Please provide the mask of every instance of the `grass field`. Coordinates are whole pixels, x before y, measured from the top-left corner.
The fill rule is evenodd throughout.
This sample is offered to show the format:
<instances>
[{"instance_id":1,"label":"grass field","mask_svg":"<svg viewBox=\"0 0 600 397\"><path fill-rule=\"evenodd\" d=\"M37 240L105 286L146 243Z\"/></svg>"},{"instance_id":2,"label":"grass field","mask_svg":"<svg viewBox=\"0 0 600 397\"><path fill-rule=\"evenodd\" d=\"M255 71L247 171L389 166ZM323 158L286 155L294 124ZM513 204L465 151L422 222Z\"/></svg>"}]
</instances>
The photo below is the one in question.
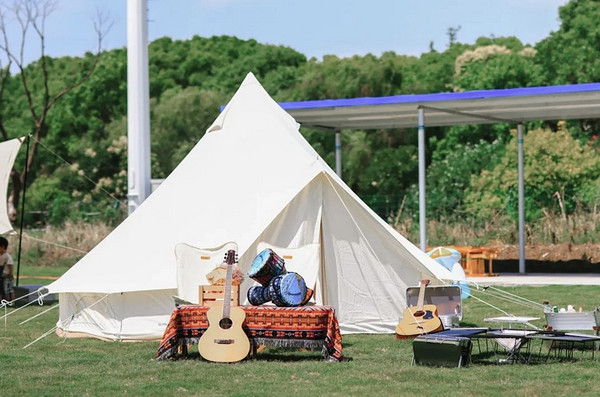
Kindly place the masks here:
<instances>
[{"instance_id":1,"label":"grass field","mask_svg":"<svg viewBox=\"0 0 600 397\"><path fill-rule=\"evenodd\" d=\"M159 341L134 343L108 342L91 339L61 339L53 333L25 349L22 348L54 327L58 314L53 310L23 325L19 323L46 309L35 304L9 315L5 330L4 320L0 320L0 394L8 396L104 396L121 395L144 396L340 396L396 395L403 396L431 395L450 396L566 396L599 395L598 383L600 353L593 358L590 351L575 353L575 360L567 361L556 360L535 364L498 364L493 360L483 360L462 368L445 368L412 366L412 340L398 340L392 335L343 335L343 347L346 360L340 363L323 362L320 352L269 348L259 353L256 358L233 364L217 364L203 361L193 347L188 359L177 361L156 361L155 356ZM501 290L538 302L546 299L559 306L570 304L592 310L599 303L599 287L581 286L547 286L543 287L506 287ZM482 318L501 314L489 306L469 297L464 302L462 326L485 326ZM486 292L474 291L476 296L515 315L544 316L540 310L497 299L489 288Z\"/></svg>"}]
</instances>

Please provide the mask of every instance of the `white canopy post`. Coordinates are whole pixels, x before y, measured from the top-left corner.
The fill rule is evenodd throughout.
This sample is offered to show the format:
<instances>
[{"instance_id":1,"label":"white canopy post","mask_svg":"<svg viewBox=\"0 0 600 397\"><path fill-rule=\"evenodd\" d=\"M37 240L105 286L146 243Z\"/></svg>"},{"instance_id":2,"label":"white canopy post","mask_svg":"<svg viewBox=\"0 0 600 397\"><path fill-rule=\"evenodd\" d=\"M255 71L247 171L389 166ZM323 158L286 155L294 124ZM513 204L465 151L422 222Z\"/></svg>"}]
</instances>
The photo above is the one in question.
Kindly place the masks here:
<instances>
[{"instance_id":1,"label":"white canopy post","mask_svg":"<svg viewBox=\"0 0 600 397\"><path fill-rule=\"evenodd\" d=\"M522 274L526 273L525 260L525 241L524 230L525 213L524 192L524 147L523 149L524 141L524 128L522 123L519 123L517 128L518 164L518 210L519 246L519 273Z\"/></svg>"},{"instance_id":2,"label":"white canopy post","mask_svg":"<svg viewBox=\"0 0 600 397\"><path fill-rule=\"evenodd\" d=\"M419 211L420 233L420 249L425 252L427 247L426 236L426 189L425 182L426 184L425 155L425 137L424 114L424 109L421 107L418 108L418 147L419 169Z\"/></svg>"},{"instance_id":3,"label":"white canopy post","mask_svg":"<svg viewBox=\"0 0 600 397\"><path fill-rule=\"evenodd\" d=\"M128 43L127 54L128 108L128 202L129 214L136 210L139 206L151 193L150 176L150 128L149 105L149 91L147 25L147 0L127 0L127 39Z\"/></svg>"},{"instance_id":4,"label":"white canopy post","mask_svg":"<svg viewBox=\"0 0 600 397\"><path fill-rule=\"evenodd\" d=\"M336 166L336 173L341 179L342 177L342 163L341 142L341 131L336 129L335 134L335 144Z\"/></svg>"}]
</instances>

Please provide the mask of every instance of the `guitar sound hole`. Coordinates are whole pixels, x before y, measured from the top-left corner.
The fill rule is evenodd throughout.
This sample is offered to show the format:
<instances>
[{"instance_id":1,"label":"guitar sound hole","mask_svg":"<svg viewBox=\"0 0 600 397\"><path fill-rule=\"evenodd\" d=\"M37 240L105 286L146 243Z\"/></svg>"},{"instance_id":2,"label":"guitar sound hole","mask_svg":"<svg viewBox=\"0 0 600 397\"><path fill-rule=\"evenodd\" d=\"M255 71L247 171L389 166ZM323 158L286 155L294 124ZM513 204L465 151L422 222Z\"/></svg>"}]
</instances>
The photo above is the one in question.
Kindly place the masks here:
<instances>
[{"instance_id":1,"label":"guitar sound hole","mask_svg":"<svg viewBox=\"0 0 600 397\"><path fill-rule=\"evenodd\" d=\"M416 311L414 314L415 317L420 317L424 315L425 314L424 311Z\"/></svg>"},{"instance_id":2,"label":"guitar sound hole","mask_svg":"<svg viewBox=\"0 0 600 397\"><path fill-rule=\"evenodd\" d=\"M219 326L223 329L228 329L232 327L233 323L231 319L229 318L222 318L219 322Z\"/></svg>"}]
</instances>

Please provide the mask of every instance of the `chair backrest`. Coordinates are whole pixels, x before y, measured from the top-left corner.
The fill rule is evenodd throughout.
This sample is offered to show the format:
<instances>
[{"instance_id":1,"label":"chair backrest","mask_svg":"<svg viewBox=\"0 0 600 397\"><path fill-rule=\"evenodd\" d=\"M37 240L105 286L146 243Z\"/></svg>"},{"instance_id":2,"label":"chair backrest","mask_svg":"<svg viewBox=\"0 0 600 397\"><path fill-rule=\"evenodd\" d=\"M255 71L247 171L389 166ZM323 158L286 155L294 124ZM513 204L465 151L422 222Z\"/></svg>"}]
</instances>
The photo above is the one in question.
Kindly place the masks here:
<instances>
[{"instance_id":1,"label":"chair backrest","mask_svg":"<svg viewBox=\"0 0 600 397\"><path fill-rule=\"evenodd\" d=\"M547 324L552 330L561 331L584 330L592 330L599 325L600 316L595 312L578 312L572 313L566 312L568 313L545 313Z\"/></svg>"},{"instance_id":2,"label":"chair backrest","mask_svg":"<svg viewBox=\"0 0 600 397\"><path fill-rule=\"evenodd\" d=\"M314 244L309 244L296 248L288 248L275 246L266 242L260 242L257 246L257 254L267 248L271 248L276 254L284 259L285 263L285 267L288 272L295 272L301 275L304 279L308 288L315 289L319 272L321 260L320 245L316 243Z\"/></svg>"},{"instance_id":3,"label":"chair backrest","mask_svg":"<svg viewBox=\"0 0 600 397\"><path fill-rule=\"evenodd\" d=\"M223 263L225 254L231 249L238 251L237 244L233 242L228 242L218 247L210 248L199 248L184 243L180 243L175 246L175 254L177 266L177 290L178 297L193 303L199 303L199 285L210 285L206 277L214 268Z\"/></svg>"}]
</instances>

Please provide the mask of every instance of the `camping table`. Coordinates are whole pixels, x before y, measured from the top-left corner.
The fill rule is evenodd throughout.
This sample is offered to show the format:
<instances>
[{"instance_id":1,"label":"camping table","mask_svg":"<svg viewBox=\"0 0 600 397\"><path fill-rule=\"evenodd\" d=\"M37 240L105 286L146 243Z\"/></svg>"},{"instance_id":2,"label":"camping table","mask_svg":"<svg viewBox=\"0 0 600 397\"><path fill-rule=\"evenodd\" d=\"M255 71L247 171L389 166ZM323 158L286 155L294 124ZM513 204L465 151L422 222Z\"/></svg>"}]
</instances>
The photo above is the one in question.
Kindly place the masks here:
<instances>
[{"instance_id":1,"label":"camping table","mask_svg":"<svg viewBox=\"0 0 600 397\"><path fill-rule=\"evenodd\" d=\"M525 363L529 362L531 355L531 351L528 336L537 332L532 330L514 329L500 329L498 330L489 330L485 333L481 333L470 336L473 339L484 339L486 343L486 349L488 345L488 340L492 340L503 349L506 355L505 357L498 360L499 362L514 363L516 362ZM494 347L494 354L496 355L500 352Z\"/></svg>"},{"instance_id":2,"label":"camping table","mask_svg":"<svg viewBox=\"0 0 600 397\"><path fill-rule=\"evenodd\" d=\"M249 339L254 353L259 345L283 347L310 348L321 348L325 359L329 361L342 361L342 340L337 319L333 307L324 306L282 307L264 305L262 306L238 306L245 311L246 317L242 326ZM195 305L183 305L176 308L172 314L158 349L157 356L158 360L182 358L187 354L187 346L197 344L209 325L206 314L210 307Z\"/></svg>"},{"instance_id":3,"label":"camping table","mask_svg":"<svg viewBox=\"0 0 600 397\"><path fill-rule=\"evenodd\" d=\"M545 359L547 361L553 349L556 353L556 355L559 359L564 354L564 359L573 359L573 354L576 344L584 345L587 343L592 343L596 344L600 342L600 337L584 334L558 332L554 331L547 331L543 332L540 332L533 334L527 336L527 339L534 340L549 341L550 345ZM540 343L539 354L541 358L542 343ZM592 349L592 358L594 357L595 345Z\"/></svg>"},{"instance_id":4,"label":"camping table","mask_svg":"<svg viewBox=\"0 0 600 397\"><path fill-rule=\"evenodd\" d=\"M528 326L535 330L539 330L539 328L529 322L541 319L537 317L517 316L499 316L501 317L484 318L484 322L497 323L505 323L509 325L509 328L512 328L512 324L520 324Z\"/></svg>"}]
</instances>

